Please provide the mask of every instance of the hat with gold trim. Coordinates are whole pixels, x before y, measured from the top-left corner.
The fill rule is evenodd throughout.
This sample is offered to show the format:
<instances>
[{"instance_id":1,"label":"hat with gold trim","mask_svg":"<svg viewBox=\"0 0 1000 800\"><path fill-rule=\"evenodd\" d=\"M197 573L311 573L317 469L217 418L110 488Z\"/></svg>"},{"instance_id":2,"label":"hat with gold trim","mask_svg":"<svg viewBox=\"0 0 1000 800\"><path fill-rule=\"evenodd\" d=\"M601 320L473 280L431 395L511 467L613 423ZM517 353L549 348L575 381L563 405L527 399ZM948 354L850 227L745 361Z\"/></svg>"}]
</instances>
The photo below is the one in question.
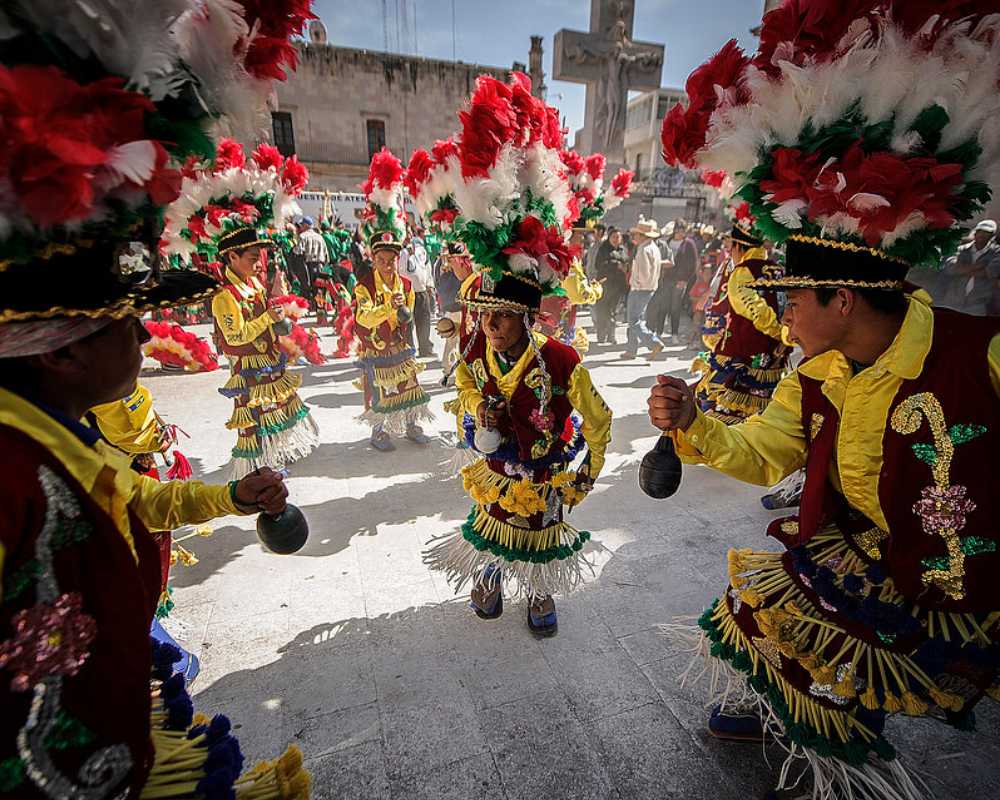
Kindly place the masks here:
<instances>
[{"instance_id":1,"label":"hat with gold trim","mask_svg":"<svg viewBox=\"0 0 1000 800\"><path fill-rule=\"evenodd\" d=\"M0 324L70 317L119 317L206 298L217 288L211 277L191 270L169 270L157 247L164 207L177 197L182 177L179 167L187 158L209 158L215 150L207 131L224 116L233 124L254 123L251 110L264 107L273 79L294 63L294 52L273 41L260 48L255 32L262 29L261 10L251 4L207 4L194 0L67 3L50 0L10 0L0 12L0 272Z\"/></svg>"},{"instance_id":2,"label":"hat with gold trim","mask_svg":"<svg viewBox=\"0 0 1000 800\"><path fill-rule=\"evenodd\" d=\"M963 226L990 198L1000 154L995 121L1000 113L1000 47L1000 18L991 4L875 0L837 4L789 0L764 16L759 51L749 58L732 41L687 79L688 106L675 106L664 119L661 138L667 163L725 171L753 216L756 235L787 246L785 276L755 281L761 287L849 287L901 291L910 266L938 267L967 233Z\"/></svg>"}]
</instances>

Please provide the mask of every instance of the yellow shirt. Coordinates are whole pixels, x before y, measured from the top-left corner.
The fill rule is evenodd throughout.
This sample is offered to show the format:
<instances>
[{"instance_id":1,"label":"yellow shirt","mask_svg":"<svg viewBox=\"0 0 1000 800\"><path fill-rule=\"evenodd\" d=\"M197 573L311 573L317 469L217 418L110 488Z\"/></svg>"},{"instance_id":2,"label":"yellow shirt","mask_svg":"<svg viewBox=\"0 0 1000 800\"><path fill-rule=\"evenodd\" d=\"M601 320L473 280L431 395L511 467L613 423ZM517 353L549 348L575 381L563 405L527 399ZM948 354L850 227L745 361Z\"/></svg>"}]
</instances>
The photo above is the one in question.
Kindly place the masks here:
<instances>
[{"instance_id":1,"label":"yellow shirt","mask_svg":"<svg viewBox=\"0 0 1000 800\"><path fill-rule=\"evenodd\" d=\"M355 320L364 327L373 330L384 322L388 322L392 330L399 327L397 311L392 305L393 294L403 293L402 281L399 275L394 273L391 285L384 280L377 269L373 269L376 294L374 298L367 288L359 282L354 289L356 303ZM406 305L412 313L414 307L415 297L412 287L405 297Z\"/></svg>"},{"instance_id":2,"label":"yellow shirt","mask_svg":"<svg viewBox=\"0 0 1000 800\"><path fill-rule=\"evenodd\" d=\"M590 452L590 478L596 480L605 462L605 452L611 437L612 413L592 383L589 372L581 364L577 364L570 376L567 398L572 406L582 416L581 431ZM525 370L534 356L533 349L529 346L519 359L506 374L502 372L495 352L487 341L486 369L495 380L504 398L509 401L522 380ZM457 369L455 374L459 400L464 411L474 417L484 399L471 370L463 361ZM536 344L541 348L548 338L543 335L533 331Z\"/></svg>"},{"instance_id":3,"label":"yellow shirt","mask_svg":"<svg viewBox=\"0 0 1000 800\"><path fill-rule=\"evenodd\" d=\"M96 418L101 434L112 444L119 449L132 455L155 453L160 451L160 427L159 420L154 410L150 391L139 383L133 392L123 399L95 406L90 410Z\"/></svg>"},{"instance_id":4,"label":"yellow shirt","mask_svg":"<svg viewBox=\"0 0 1000 800\"><path fill-rule=\"evenodd\" d=\"M234 346L241 346L251 344L263 334L273 323L268 311L251 320L245 320L239 303L229 290L223 290L216 294L212 302L213 315L227 344ZM267 296L264 288L256 278L252 277L245 283L233 270L227 269L225 274L227 281L236 287L242 298L249 301L259 295Z\"/></svg>"},{"instance_id":5,"label":"yellow shirt","mask_svg":"<svg viewBox=\"0 0 1000 800\"><path fill-rule=\"evenodd\" d=\"M849 503L883 530L889 529L879 503L878 484L882 469L882 442L891 404L903 381L919 377L932 342L934 318L924 292L910 297L908 310L897 336L883 354L872 365L854 375L851 365L841 352L832 350L809 360L779 383L766 410L741 424L728 426L698 411L695 421L685 432L672 432L679 457L686 463L703 463L740 480L761 485L772 485L806 464L807 446L801 418L801 389L799 374L822 382L822 392L838 411L841 419L830 477L835 487L844 494ZM1000 333L992 339L986 354L994 390L1000 397Z\"/></svg>"},{"instance_id":6,"label":"yellow shirt","mask_svg":"<svg viewBox=\"0 0 1000 800\"><path fill-rule=\"evenodd\" d=\"M561 287L566 293L567 298L572 305L589 305L597 302L603 296L603 284L589 281L584 272L582 262L578 259L573 259L570 270L561 283Z\"/></svg>"},{"instance_id":7,"label":"yellow shirt","mask_svg":"<svg viewBox=\"0 0 1000 800\"><path fill-rule=\"evenodd\" d=\"M131 470L131 458L102 441L89 448L78 436L33 404L6 390L0 388L0 424L9 426L26 434L48 449L80 484L101 509L107 513L135 555L134 540L129 521L130 508L149 530L170 530L182 525L202 523L220 516L240 513L232 503L227 485L210 485L195 481L174 481L160 482ZM0 547L0 573L3 565L3 553Z\"/></svg>"},{"instance_id":8,"label":"yellow shirt","mask_svg":"<svg viewBox=\"0 0 1000 800\"><path fill-rule=\"evenodd\" d=\"M758 291L749 286L754 277L750 269L744 266L738 266L728 279L727 293L731 309L735 313L751 321L758 331L777 340L782 341L782 327L773 308L767 304Z\"/></svg>"}]
</instances>

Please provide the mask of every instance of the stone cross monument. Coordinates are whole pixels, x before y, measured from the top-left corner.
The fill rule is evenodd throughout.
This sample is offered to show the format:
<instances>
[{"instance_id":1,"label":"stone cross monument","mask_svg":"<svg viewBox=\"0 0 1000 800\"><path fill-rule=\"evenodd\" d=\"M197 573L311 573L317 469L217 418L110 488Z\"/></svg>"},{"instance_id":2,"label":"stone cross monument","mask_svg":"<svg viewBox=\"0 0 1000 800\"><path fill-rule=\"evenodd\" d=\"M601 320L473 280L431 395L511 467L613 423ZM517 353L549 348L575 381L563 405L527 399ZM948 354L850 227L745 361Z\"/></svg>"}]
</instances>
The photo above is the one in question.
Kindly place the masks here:
<instances>
[{"instance_id":1,"label":"stone cross monument","mask_svg":"<svg viewBox=\"0 0 1000 800\"><path fill-rule=\"evenodd\" d=\"M634 17L634 0L591 0L590 32L583 32L563 29L555 34L552 79L586 84L585 126L581 138L581 148L585 155L595 151L605 152L610 164L621 164L624 160L624 132L628 90L652 90L660 88L664 53L664 45L631 40Z\"/></svg>"}]
</instances>

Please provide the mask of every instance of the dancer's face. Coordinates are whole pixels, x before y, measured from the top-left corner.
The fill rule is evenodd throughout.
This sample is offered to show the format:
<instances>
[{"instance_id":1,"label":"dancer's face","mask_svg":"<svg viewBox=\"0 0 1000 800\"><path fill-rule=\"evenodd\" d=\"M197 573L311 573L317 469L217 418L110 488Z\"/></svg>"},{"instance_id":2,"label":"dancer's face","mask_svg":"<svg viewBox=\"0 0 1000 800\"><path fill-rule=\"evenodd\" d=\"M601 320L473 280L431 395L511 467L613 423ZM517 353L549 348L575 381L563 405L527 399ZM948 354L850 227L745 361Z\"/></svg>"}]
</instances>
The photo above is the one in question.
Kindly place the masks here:
<instances>
[{"instance_id":1,"label":"dancer's face","mask_svg":"<svg viewBox=\"0 0 1000 800\"><path fill-rule=\"evenodd\" d=\"M526 334L523 316L520 312L508 310L488 310L481 313L481 324L489 342L495 351L505 353L516 346Z\"/></svg>"},{"instance_id":2,"label":"dancer's face","mask_svg":"<svg viewBox=\"0 0 1000 800\"><path fill-rule=\"evenodd\" d=\"M398 254L394 251L390 249L380 249L374 253L372 258L373 264L384 279L390 277L395 273L398 260Z\"/></svg>"}]
</instances>

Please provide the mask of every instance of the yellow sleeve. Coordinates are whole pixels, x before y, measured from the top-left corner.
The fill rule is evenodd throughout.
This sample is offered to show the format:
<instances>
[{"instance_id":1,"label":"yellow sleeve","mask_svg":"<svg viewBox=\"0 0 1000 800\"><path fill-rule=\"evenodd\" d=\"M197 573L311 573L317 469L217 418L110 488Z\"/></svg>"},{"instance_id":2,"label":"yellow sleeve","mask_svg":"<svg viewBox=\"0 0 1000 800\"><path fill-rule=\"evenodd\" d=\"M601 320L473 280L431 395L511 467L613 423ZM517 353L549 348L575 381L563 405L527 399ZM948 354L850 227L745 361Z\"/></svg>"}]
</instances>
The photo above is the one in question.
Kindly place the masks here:
<instances>
[{"instance_id":1,"label":"yellow sleeve","mask_svg":"<svg viewBox=\"0 0 1000 800\"><path fill-rule=\"evenodd\" d=\"M599 283L589 281L584 273L582 263L574 260L567 276L562 282L561 286L565 292L570 303L574 305L583 305L596 303L603 294L603 286Z\"/></svg>"},{"instance_id":2,"label":"yellow sleeve","mask_svg":"<svg viewBox=\"0 0 1000 800\"><path fill-rule=\"evenodd\" d=\"M474 377L463 360L458 366L455 372L455 377L459 403L464 411L474 417L476 416L479 406L484 400Z\"/></svg>"},{"instance_id":3,"label":"yellow sleeve","mask_svg":"<svg viewBox=\"0 0 1000 800\"><path fill-rule=\"evenodd\" d=\"M677 431L672 433L678 455L684 463L704 464L744 482L766 486L773 485L805 464L808 448L801 422L801 389L797 373L792 373L779 383L770 402L764 411L740 424L729 426L698 411L695 421L685 432Z\"/></svg>"},{"instance_id":4,"label":"yellow sleeve","mask_svg":"<svg viewBox=\"0 0 1000 800\"><path fill-rule=\"evenodd\" d=\"M376 305L365 285L357 284L354 291L356 302L355 320L365 328L374 329L387 320L392 316L392 309L390 304Z\"/></svg>"},{"instance_id":5,"label":"yellow sleeve","mask_svg":"<svg viewBox=\"0 0 1000 800\"><path fill-rule=\"evenodd\" d=\"M781 324L778 320L776 312L766 303L759 293L747 285L755 279L747 267L737 267L729 278L728 285L728 296L731 307L734 312L751 321L757 330L779 341L783 341Z\"/></svg>"},{"instance_id":6,"label":"yellow sleeve","mask_svg":"<svg viewBox=\"0 0 1000 800\"><path fill-rule=\"evenodd\" d=\"M250 344L262 335L270 326L272 322L270 314L266 312L253 320L246 322L238 303L229 291L223 291L217 292L212 303L213 316L217 322L227 344L234 346Z\"/></svg>"},{"instance_id":7,"label":"yellow sleeve","mask_svg":"<svg viewBox=\"0 0 1000 800\"><path fill-rule=\"evenodd\" d=\"M595 481L604 465L606 448L611 439L612 412L594 386L588 370L579 363L572 372L567 393L567 397L574 409L582 415L581 431L587 443L590 455L590 477Z\"/></svg>"},{"instance_id":8,"label":"yellow sleeve","mask_svg":"<svg viewBox=\"0 0 1000 800\"><path fill-rule=\"evenodd\" d=\"M206 484L199 481L157 481L144 475L136 475L130 507L150 530L172 530L183 525L198 524L226 515L244 513L237 510L232 502L228 485Z\"/></svg>"},{"instance_id":9,"label":"yellow sleeve","mask_svg":"<svg viewBox=\"0 0 1000 800\"><path fill-rule=\"evenodd\" d=\"M411 284L406 297L406 304L411 313L414 309L415 305L415 293L413 289Z\"/></svg>"},{"instance_id":10,"label":"yellow sleeve","mask_svg":"<svg viewBox=\"0 0 1000 800\"><path fill-rule=\"evenodd\" d=\"M161 427L153 408L151 396L148 389L140 384L131 394L123 399L94 406L91 410L95 417L101 434L115 447L131 455L135 455L159 452Z\"/></svg>"},{"instance_id":11,"label":"yellow sleeve","mask_svg":"<svg viewBox=\"0 0 1000 800\"><path fill-rule=\"evenodd\" d=\"M995 393L1000 397L1000 334L998 334L991 339L988 351L988 360L991 380Z\"/></svg>"}]
</instances>

